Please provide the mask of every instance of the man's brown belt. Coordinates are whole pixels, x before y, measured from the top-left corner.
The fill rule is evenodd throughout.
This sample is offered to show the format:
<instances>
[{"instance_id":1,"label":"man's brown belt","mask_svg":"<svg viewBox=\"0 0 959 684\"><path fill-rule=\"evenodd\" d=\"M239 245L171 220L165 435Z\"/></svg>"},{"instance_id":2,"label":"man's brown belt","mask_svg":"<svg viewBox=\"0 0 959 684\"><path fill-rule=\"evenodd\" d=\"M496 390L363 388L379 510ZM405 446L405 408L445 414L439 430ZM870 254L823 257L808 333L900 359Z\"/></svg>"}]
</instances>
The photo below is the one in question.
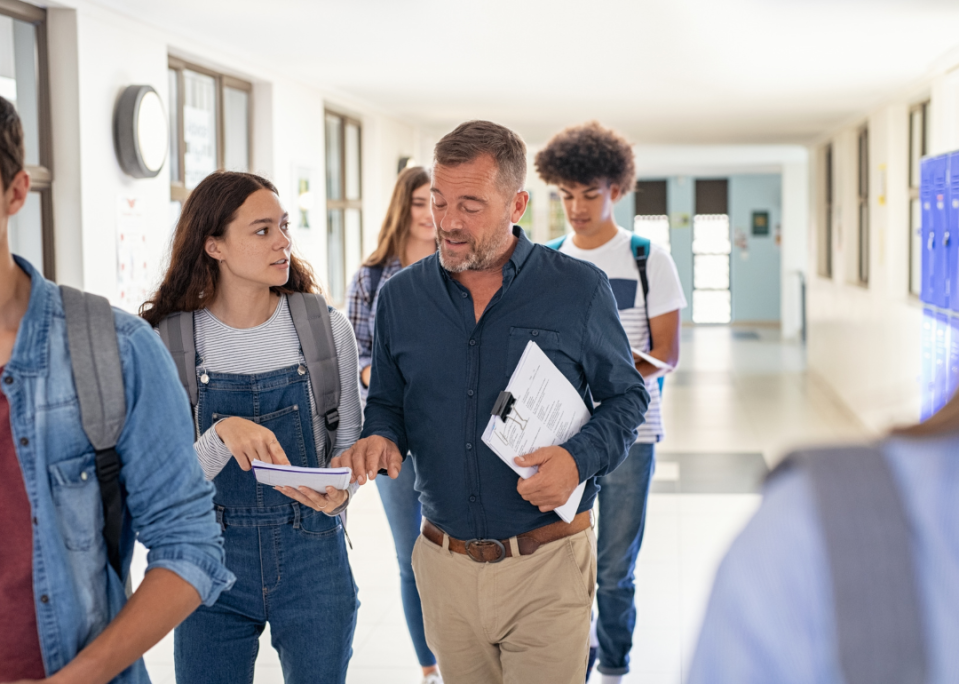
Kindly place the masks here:
<instances>
[{"instance_id":1,"label":"man's brown belt","mask_svg":"<svg viewBox=\"0 0 959 684\"><path fill-rule=\"evenodd\" d=\"M531 555L542 545L576 534L591 527L592 523L591 511L585 511L576 515L571 523L560 521L517 535L516 539L520 555ZM513 556L510 540L476 539L464 541L449 537L449 551L466 555L475 562L494 563ZM428 520L423 519L422 534L429 541L439 546L443 545L444 532Z\"/></svg>"}]
</instances>

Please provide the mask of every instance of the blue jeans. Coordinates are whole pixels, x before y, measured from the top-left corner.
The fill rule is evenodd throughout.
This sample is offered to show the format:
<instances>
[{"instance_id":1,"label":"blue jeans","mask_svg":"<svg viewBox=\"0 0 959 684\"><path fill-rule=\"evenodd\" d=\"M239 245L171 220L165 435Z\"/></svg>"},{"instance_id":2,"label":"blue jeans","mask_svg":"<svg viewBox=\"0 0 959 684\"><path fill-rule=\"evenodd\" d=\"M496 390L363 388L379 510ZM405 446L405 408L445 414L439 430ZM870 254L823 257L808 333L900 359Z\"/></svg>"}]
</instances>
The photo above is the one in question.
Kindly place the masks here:
<instances>
[{"instance_id":1,"label":"blue jeans","mask_svg":"<svg viewBox=\"0 0 959 684\"><path fill-rule=\"evenodd\" d=\"M412 459L407 457L396 481L384 476L377 477L375 481L390 525L400 570L401 592L404 612L409 631L420 666L427 667L435 665L437 661L426 642L420 597L417 589L411 561L413 548L421 528L421 506L414 486L415 476Z\"/></svg>"},{"instance_id":2,"label":"blue jeans","mask_svg":"<svg viewBox=\"0 0 959 684\"><path fill-rule=\"evenodd\" d=\"M202 606L174 630L176 681L180 684L251 684L261 633L269 622L272 642L279 656L286 684L345 683L358 606L357 595L349 565L342 527L339 519L293 504L292 519L283 524L265 525L261 514L256 517L217 511L225 527L224 534L228 567L237 577L236 584L211 607Z\"/></svg>"},{"instance_id":3,"label":"blue jeans","mask_svg":"<svg viewBox=\"0 0 959 684\"><path fill-rule=\"evenodd\" d=\"M598 561L597 570L597 597L598 611L597 632L599 644L597 670L603 674L620 675L629 672L629 656L636 619L634 573L637 558L643 538L647 500L654 463L654 444L636 444L632 446L625 461L613 472L599 479L599 520L597 530Z\"/></svg>"}]
</instances>

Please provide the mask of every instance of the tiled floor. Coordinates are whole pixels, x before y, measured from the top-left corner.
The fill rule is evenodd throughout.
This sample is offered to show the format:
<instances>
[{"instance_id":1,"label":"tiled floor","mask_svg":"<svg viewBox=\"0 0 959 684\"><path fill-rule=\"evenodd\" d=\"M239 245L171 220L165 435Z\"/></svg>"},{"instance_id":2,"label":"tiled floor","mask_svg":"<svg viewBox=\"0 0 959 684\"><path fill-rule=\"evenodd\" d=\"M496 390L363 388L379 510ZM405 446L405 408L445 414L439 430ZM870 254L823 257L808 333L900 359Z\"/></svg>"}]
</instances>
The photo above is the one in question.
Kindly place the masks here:
<instances>
[{"instance_id":1,"label":"tiled floor","mask_svg":"<svg viewBox=\"0 0 959 684\"><path fill-rule=\"evenodd\" d=\"M864 431L833 397L805 374L804 352L798 344L780 342L774 329L758 329L747 335L723 327L684 329L682 368L665 384L664 409L669 436L659 447L660 464L649 504L646 534L637 569L637 622L631 672L624 681L637 684L680 684L692 652L715 569L727 546L758 505L760 496L750 491L763 472L759 454L771 466L789 449L805 443L854 439ZM352 564L362 602L348 681L352 684L414 684L421 679L402 613L392 540L375 487L365 487L351 507ZM147 655L147 665L156 684L173 683L172 637L168 637ZM263 637L255 684L282 683L279 663L266 632ZM145 559L139 552L134 565L135 576L142 575Z\"/></svg>"}]
</instances>

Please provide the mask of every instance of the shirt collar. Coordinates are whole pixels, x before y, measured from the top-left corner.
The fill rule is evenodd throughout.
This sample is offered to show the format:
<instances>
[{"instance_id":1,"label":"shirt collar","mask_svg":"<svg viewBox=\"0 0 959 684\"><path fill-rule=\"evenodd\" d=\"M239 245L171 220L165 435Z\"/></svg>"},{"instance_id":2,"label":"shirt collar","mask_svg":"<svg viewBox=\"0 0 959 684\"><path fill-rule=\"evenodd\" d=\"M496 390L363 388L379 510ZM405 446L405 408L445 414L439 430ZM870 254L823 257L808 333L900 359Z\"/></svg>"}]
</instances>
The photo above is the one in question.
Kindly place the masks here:
<instances>
[{"instance_id":1,"label":"shirt collar","mask_svg":"<svg viewBox=\"0 0 959 684\"><path fill-rule=\"evenodd\" d=\"M34 266L21 257L14 255L15 262L31 279L31 291L27 310L20 323L11 358L5 368L10 371L16 371L30 375L42 373L46 369L48 353L50 323L54 312L55 298L53 294L56 288L54 284L46 280Z\"/></svg>"},{"instance_id":2,"label":"shirt collar","mask_svg":"<svg viewBox=\"0 0 959 684\"><path fill-rule=\"evenodd\" d=\"M512 228L512 235L518 238L513 252L509 260L503 267L503 273L505 277L508 273L514 276L519 273L532 251L533 244L528 238L524 230L518 225L514 224ZM436 255L436 263L445 279L452 280L450 273L441 265L439 258L438 249Z\"/></svg>"}]
</instances>

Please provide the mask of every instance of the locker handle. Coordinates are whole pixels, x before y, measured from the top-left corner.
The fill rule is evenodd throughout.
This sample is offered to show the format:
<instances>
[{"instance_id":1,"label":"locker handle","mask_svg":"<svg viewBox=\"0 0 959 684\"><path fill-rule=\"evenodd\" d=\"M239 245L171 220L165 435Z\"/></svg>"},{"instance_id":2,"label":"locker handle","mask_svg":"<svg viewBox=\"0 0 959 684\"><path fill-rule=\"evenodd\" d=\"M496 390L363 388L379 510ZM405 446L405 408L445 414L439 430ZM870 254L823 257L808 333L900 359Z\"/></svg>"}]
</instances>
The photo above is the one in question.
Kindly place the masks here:
<instances>
[{"instance_id":1,"label":"locker handle","mask_svg":"<svg viewBox=\"0 0 959 684\"><path fill-rule=\"evenodd\" d=\"M934 233L930 233L928 238L927 249L931 252L934 248Z\"/></svg>"},{"instance_id":2,"label":"locker handle","mask_svg":"<svg viewBox=\"0 0 959 684\"><path fill-rule=\"evenodd\" d=\"M950 234L949 232L945 232L943 238L943 246L945 247L949 247L950 239Z\"/></svg>"}]
</instances>

